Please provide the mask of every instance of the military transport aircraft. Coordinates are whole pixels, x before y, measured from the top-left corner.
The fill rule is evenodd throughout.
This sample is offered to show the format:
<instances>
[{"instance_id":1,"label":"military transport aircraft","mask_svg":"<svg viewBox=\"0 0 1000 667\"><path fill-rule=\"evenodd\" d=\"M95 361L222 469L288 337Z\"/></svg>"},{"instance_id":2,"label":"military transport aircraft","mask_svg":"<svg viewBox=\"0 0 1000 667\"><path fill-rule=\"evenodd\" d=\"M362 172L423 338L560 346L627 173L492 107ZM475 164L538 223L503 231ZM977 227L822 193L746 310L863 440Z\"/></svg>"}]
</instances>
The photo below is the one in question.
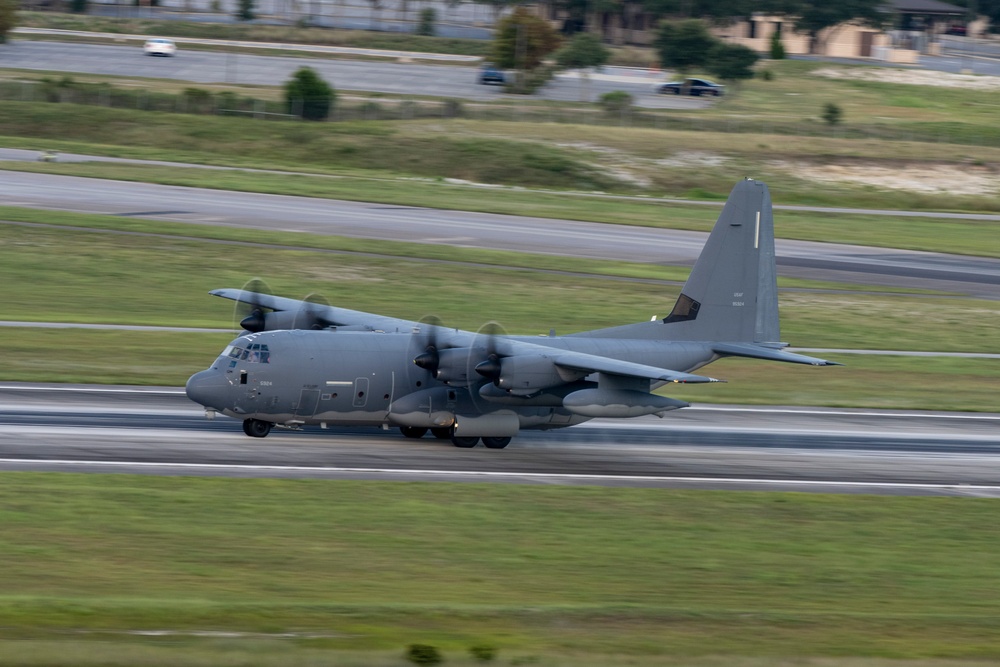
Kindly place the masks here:
<instances>
[{"instance_id":1,"label":"military transport aircraft","mask_svg":"<svg viewBox=\"0 0 1000 667\"><path fill-rule=\"evenodd\" d=\"M217 412L242 420L245 434L264 438L274 426L297 429L304 425L398 427L404 436L418 438L429 432L460 447L473 447L481 440L488 448L504 448L521 429L548 429L572 426L594 418L658 415L689 404L651 392L665 384L719 381L691 372L721 357L734 356L826 366L834 362L788 352L780 341L771 200L766 184L748 178L735 186L670 314L661 319L561 336L514 337L491 331L472 332L448 328L436 322L404 320L246 290L220 289L210 293L242 303L249 313L240 323L245 332L229 344L211 367L192 376L185 387L189 398L205 407L208 417Z\"/></svg>"}]
</instances>

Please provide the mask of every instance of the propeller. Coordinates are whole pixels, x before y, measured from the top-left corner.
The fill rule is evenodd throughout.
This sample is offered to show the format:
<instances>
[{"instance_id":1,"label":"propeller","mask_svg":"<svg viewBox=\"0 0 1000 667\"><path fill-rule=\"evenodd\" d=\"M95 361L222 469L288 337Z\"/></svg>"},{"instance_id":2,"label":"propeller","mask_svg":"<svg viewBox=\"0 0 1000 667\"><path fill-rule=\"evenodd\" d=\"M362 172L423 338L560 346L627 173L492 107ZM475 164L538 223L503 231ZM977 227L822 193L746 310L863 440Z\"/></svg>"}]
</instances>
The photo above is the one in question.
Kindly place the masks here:
<instances>
[{"instance_id":1,"label":"propeller","mask_svg":"<svg viewBox=\"0 0 1000 667\"><path fill-rule=\"evenodd\" d=\"M272 295L273 293L267 284L261 278L253 278L242 287L242 293L234 308L234 329L238 334L240 329L253 333L262 331L266 328L265 311L269 310L260 303L259 294Z\"/></svg>"},{"instance_id":2,"label":"propeller","mask_svg":"<svg viewBox=\"0 0 1000 667\"><path fill-rule=\"evenodd\" d=\"M469 365L473 367L474 371L481 376L496 383L501 374L502 368L501 359L497 349L497 339L507 335L503 327L496 322L489 322L481 327L477 332L475 342L470 353ZM485 350L485 358L477 357L480 350ZM480 338L485 336L485 341ZM476 359L480 359L477 364Z\"/></svg>"},{"instance_id":3,"label":"propeller","mask_svg":"<svg viewBox=\"0 0 1000 667\"><path fill-rule=\"evenodd\" d=\"M327 299L318 293L311 293L303 300L295 317L293 325L293 329L305 329L320 330L328 327L332 324L325 317L325 309L331 305Z\"/></svg>"},{"instance_id":4,"label":"propeller","mask_svg":"<svg viewBox=\"0 0 1000 667\"><path fill-rule=\"evenodd\" d=\"M416 332L419 348L424 350L413 359L413 363L419 367L435 375L440 365L440 356L439 352L441 348L438 335L443 324L439 317L433 316L426 316L419 321L419 326Z\"/></svg>"}]
</instances>

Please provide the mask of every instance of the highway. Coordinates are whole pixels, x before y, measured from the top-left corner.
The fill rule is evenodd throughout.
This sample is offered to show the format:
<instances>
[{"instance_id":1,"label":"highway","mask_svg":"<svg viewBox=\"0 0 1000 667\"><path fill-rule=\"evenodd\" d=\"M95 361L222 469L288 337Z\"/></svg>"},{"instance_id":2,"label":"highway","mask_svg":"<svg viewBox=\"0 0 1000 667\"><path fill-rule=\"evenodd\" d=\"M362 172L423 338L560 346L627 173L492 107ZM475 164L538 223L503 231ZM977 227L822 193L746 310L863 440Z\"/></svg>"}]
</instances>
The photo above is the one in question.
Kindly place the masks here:
<instances>
[{"instance_id":1,"label":"highway","mask_svg":"<svg viewBox=\"0 0 1000 667\"><path fill-rule=\"evenodd\" d=\"M672 265L692 265L707 238L705 233L542 218L536 218L301 197L204 189L21 172L5 171L0 172L0 205L81 212L260 230L299 232L444 245ZM777 266L781 276L897 288L928 289L990 299L1000 299L1000 260L852 245L788 240L776 239ZM776 212L776 233L780 236L780 210Z\"/></svg>"},{"instance_id":2,"label":"highway","mask_svg":"<svg viewBox=\"0 0 1000 667\"><path fill-rule=\"evenodd\" d=\"M350 429L279 431L264 439L247 438L235 420L221 417L209 421L179 388L144 388L6 383L0 386L0 470L254 477L557 484L714 489L1000 497L1000 415L994 414L701 405L670 413L665 419L597 420L574 428L547 432L523 432L506 450L458 450L446 441L405 439L394 430Z\"/></svg>"},{"instance_id":3,"label":"highway","mask_svg":"<svg viewBox=\"0 0 1000 667\"><path fill-rule=\"evenodd\" d=\"M463 99L480 102L517 101L521 96L504 95L502 87L477 84L477 68L465 65L411 63L283 56L271 56L221 51L184 50L184 39L178 39L178 56L166 58L144 56L140 45L131 46L19 40L0 46L3 68L173 80L205 84L282 86L301 66L309 66L339 91L359 91ZM580 101L582 92L589 93L589 101L597 101L602 94L616 90L623 90L633 95L635 106L650 108L700 108L712 104L708 99L655 94L653 84L664 81L663 75L642 70L621 70L617 75L604 74L592 77L585 92L575 74L559 75L530 98L572 102Z\"/></svg>"}]
</instances>

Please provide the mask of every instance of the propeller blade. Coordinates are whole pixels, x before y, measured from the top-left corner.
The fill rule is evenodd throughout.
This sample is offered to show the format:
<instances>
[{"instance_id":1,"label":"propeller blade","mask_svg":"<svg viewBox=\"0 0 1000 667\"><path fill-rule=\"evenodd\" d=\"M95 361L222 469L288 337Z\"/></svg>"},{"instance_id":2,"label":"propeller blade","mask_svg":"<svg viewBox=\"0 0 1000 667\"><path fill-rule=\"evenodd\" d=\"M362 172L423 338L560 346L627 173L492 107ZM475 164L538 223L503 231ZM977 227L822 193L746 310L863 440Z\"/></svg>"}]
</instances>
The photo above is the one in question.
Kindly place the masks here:
<instances>
[{"instance_id":1,"label":"propeller blade","mask_svg":"<svg viewBox=\"0 0 1000 667\"><path fill-rule=\"evenodd\" d=\"M440 364L439 346L438 335L443 324L439 317L433 316L426 316L421 319L414 333L419 343L424 350L413 359L413 363L419 367L436 375Z\"/></svg>"},{"instance_id":2,"label":"propeller blade","mask_svg":"<svg viewBox=\"0 0 1000 667\"><path fill-rule=\"evenodd\" d=\"M273 293L267 284L259 278L253 278L243 286L241 295L234 307L234 329L238 334L240 329L253 333L263 331L266 327L266 310L259 302L259 294L272 295Z\"/></svg>"},{"instance_id":3,"label":"propeller blade","mask_svg":"<svg viewBox=\"0 0 1000 667\"><path fill-rule=\"evenodd\" d=\"M318 330L326 328L331 325L324 317L325 308L331 305L325 297L317 293L311 293L305 297L296 315L293 328L298 329L307 329Z\"/></svg>"}]
</instances>

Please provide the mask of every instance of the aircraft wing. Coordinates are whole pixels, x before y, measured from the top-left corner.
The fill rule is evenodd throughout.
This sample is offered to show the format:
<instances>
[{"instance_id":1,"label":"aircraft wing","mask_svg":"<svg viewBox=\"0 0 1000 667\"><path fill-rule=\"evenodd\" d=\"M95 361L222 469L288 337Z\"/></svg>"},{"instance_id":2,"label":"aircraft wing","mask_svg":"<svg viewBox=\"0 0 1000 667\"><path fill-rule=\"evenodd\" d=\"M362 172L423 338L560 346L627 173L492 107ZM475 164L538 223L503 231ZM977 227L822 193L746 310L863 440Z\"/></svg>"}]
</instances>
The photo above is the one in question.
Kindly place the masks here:
<instances>
[{"instance_id":1,"label":"aircraft wing","mask_svg":"<svg viewBox=\"0 0 1000 667\"><path fill-rule=\"evenodd\" d=\"M210 291L211 295L249 304L266 309L275 313L287 313L290 317L275 317L273 326L269 313L267 328L298 328L292 324L296 315L305 309L323 327L345 327L392 332L393 331L409 331L416 326L420 326L419 322L337 307L305 301L238 289L218 289Z\"/></svg>"},{"instance_id":2,"label":"aircraft wing","mask_svg":"<svg viewBox=\"0 0 1000 667\"><path fill-rule=\"evenodd\" d=\"M596 355L574 352L559 352L552 355L552 359L555 365L571 370L594 372L659 381L677 383L698 383L721 382L719 379L660 368L654 366L618 360Z\"/></svg>"}]
</instances>

